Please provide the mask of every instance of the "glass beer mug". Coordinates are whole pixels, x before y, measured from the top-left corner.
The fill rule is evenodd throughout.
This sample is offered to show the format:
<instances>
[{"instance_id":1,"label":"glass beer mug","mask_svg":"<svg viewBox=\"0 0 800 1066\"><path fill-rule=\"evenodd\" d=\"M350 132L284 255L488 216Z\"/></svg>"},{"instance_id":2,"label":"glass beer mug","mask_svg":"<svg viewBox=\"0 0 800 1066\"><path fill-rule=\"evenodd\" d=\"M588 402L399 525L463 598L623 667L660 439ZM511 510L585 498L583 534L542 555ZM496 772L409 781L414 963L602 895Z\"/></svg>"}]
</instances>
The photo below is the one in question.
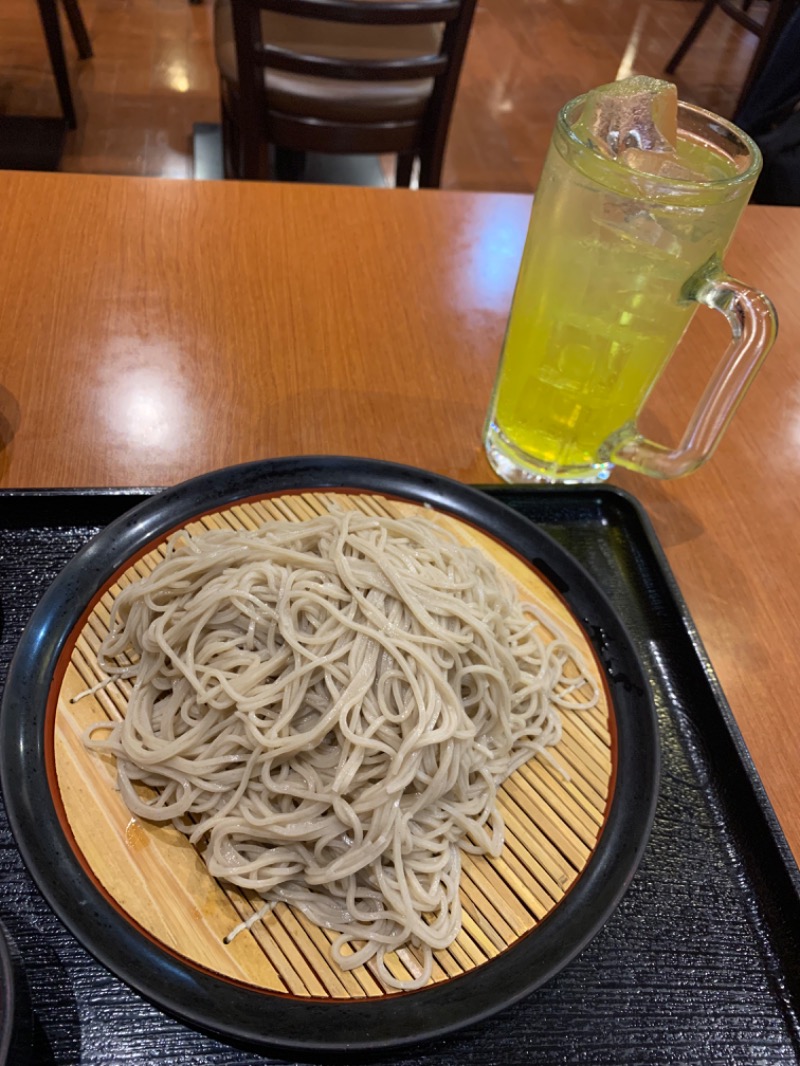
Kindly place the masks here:
<instances>
[{"instance_id":1,"label":"glass beer mug","mask_svg":"<svg viewBox=\"0 0 800 1066\"><path fill-rule=\"evenodd\" d=\"M508 482L593 483L607 478L615 464L663 479L691 473L710 457L775 338L777 323L773 307L765 295L727 276L721 260L760 171L760 153L749 137L730 123L699 108L675 100L674 87L652 79L634 78L594 91L567 104L560 112L535 200L484 435L487 456L497 473ZM680 445L675 450L645 438L637 430L636 417L700 303L724 313L732 331L731 344L703 396Z\"/></svg>"}]
</instances>

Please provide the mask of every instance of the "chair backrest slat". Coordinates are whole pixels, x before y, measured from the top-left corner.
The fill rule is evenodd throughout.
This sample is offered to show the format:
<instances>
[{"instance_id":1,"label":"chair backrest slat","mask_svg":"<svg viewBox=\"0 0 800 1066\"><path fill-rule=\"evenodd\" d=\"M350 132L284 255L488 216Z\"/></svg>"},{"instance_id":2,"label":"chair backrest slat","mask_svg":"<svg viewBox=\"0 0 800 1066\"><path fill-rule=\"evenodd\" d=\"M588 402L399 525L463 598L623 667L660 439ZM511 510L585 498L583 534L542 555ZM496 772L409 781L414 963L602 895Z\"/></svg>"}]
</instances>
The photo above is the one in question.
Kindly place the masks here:
<instances>
[{"instance_id":1,"label":"chair backrest slat","mask_svg":"<svg viewBox=\"0 0 800 1066\"><path fill-rule=\"evenodd\" d=\"M414 150L418 137L418 122L414 120L403 120L390 122L361 124L356 130L322 119L270 112L270 134L274 136L277 144L294 143L302 151L304 138L308 138L312 151L321 131L325 134L329 151L340 151L344 153L389 153Z\"/></svg>"},{"instance_id":2,"label":"chair backrest slat","mask_svg":"<svg viewBox=\"0 0 800 1066\"><path fill-rule=\"evenodd\" d=\"M263 45L256 53L256 62L266 67L304 76L314 76L338 79L373 81L398 81L419 79L441 75L447 70L447 58L441 55L432 55L411 59L363 60L353 60L296 53L272 45Z\"/></svg>"},{"instance_id":3,"label":"chair backrest slat","mask_svg":"<svg viewBox=\"0 0 800 1066\"><path fill-rule=\"evenodd\" d=\"M401 25L449 22L459 17L460 6L458 0L253 0L261 10L320 20L373 25Z\"/></svg>"}]
</instances>

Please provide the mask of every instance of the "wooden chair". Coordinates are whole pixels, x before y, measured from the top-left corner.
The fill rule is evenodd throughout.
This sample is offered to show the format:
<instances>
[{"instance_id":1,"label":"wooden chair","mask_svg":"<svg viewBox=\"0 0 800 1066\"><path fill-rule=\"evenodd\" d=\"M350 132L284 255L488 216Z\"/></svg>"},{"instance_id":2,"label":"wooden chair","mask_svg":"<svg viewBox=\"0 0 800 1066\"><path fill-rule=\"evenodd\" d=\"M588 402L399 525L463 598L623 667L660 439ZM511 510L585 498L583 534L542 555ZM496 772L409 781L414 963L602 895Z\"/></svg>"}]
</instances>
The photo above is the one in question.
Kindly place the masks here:
<instances>
[{"instance_id":1,"label":"wooden chair","mask_svg":"<svg viewBox=\"0 0 800 1066\"><path fill-rule=\"evenodd\" d=\"M215 10L215 49L220 78L226 176L254 179L270 177L269 145L299 153L397 154L397 185L409 185L415 158L420 161L419 186L438 187L450 118L476 0L217 0Z\"/></svg>"},{"instance_id":2,"label":"wooden chair","mask_svg":"<svg viewBox=\"0 0 800 1066\"><path fill-rule=\"evenodd\" d=\"M743 0L742 4L734 0L705 0L697 17L666 66L666 73L673 74L693 44L713 13L717 8L759 38L759 43L739 94L737 108L741 105L762 69L777 39L792 13L798 6L798 0L770 0L766 18L760 21L750 14L752 0Z\"/></svg>"}]
</instances>

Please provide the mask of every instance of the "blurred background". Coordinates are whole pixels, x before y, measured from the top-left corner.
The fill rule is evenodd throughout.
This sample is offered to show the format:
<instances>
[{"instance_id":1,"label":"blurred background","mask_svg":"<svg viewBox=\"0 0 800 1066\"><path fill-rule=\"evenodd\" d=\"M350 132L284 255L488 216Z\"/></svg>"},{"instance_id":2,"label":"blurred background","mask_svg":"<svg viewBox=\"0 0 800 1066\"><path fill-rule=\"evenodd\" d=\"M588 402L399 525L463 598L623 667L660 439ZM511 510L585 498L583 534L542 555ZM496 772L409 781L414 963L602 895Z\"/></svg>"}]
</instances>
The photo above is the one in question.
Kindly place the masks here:
<instances>
[{"instance_id":1,"label":"blurred background","mask_svg":"<svg viewBox=\"0 0 800 1066\"><path fill-rule=\"evenodd\" d=\"M633 72L663 77L664 67L702 8L699 0L479 0L453 113L442 181L444 189L527 191L535 189L557 110L567 100L586 89ZM81 61L64 22L64 46L77 116L77 129L67 132L59 144L60 168L65 171L186 178L216 175L197 164L195 134L219 122L219 91L213 44L213 0L78 0L95 55ZM59 103L35 0L3 0L0 10L0 117L59 116ZM682 97L730 117L758 44L757 36L717 9L673 77ZM751 0L748 9L755 20L765 19L770 0ZM13 124L4 135L7 158L17 135ZM381 167L386 184L392 183L392 165Z\"/></svg>"}]
</instances>

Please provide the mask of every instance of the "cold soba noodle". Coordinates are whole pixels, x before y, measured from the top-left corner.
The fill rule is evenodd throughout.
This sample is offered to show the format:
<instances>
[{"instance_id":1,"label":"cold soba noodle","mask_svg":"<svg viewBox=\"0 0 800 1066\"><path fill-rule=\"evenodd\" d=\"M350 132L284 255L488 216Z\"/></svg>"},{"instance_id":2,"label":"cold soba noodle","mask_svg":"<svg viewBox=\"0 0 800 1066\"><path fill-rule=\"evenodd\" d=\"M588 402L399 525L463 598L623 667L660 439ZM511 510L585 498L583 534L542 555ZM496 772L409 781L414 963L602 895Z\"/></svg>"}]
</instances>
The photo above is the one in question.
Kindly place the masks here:
<instances>
[{"instance_id":1,"label":"cold soba noodle","mask_svg":"<svg viewBox=\"0 0 800 1066\"><path fill-rule=\"evenodd\" d=\"M120 794L135 816L171 822L200 847L210 875L258 892L268 908L281 900L302 911L312 922L340 933L331 950L336 961L347 970L370 961L387 987L417 988L431 979L432 951L448 946L460 930L460 850L496 856L502 847L503 825L495 803L497 788L517 767L561 737L559 709L593 707L598 693L575 648L539 606L520 603L513 589L479 550L463 546L425 518L391 519L344 511L301 522L273 522L254 532L226 530L176 534L152 574L126 587L117 598L98 662L110 677L136 679L124 721L88 729L85 743L116 756ZM413 980L399 979L388 970L386 955L405 946L414 949Z\"/></svg>"}]
</instances>

